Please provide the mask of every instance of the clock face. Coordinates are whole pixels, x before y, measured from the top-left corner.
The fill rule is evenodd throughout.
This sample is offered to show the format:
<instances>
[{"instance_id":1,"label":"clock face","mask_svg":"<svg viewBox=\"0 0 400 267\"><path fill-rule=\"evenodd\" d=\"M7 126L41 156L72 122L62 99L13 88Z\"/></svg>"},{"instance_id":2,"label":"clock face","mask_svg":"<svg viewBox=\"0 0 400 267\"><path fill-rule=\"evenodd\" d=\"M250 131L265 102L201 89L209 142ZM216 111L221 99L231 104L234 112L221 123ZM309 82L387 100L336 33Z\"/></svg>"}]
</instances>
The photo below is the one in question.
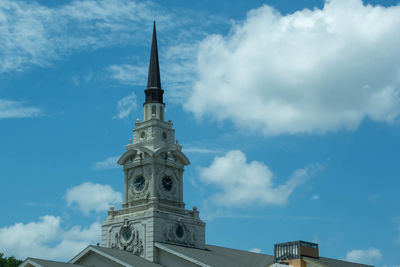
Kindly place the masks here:
<instances>
[{"instance_id":1,"label":"clock face","mask_svg":"<svg viewBox=\"0 0 400 267\"><path fill-rule=\"evenodd\" d=\"M168 176L164 176L162 180L162 185L164 189L165 190L169 192L169 190L170 192L173 186L173 182L172 179Z\"/></svg>"},{"instance_id":2,"label":"clock face","mask_svg":"<svg viewBox=\"0 0 400 267\"><path fill-rule=\"evenodd\" d=\"M134 183L134 187L136 191L142 191L145 185L145 178L143 176L139 176L135 178Z\"/></svg>"}]
</instances>

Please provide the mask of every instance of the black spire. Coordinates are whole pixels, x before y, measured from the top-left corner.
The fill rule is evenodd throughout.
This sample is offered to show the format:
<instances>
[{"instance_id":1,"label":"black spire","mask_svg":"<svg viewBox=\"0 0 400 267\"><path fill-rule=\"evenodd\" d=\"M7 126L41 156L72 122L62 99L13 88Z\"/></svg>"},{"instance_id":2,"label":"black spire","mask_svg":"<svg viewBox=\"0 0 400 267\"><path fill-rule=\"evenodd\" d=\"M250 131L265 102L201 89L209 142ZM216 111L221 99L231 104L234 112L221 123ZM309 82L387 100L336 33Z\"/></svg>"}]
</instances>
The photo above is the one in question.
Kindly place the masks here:
<instances>
[{"instance_id":1,"label":"black spire","mask_svg":"<svg viewBox=\"0 0 400 267\"><path fill-rule=\"evenodd\" d=\"M156 26L154 20L153 31L152 43L150 61L149 67L148 82L147 88L149 89L152 88L156 88L161 89L160 71L159 68L158 52L157 45Z\"/></svg>"},{"instance_id":2,"label":"black spire","mask_svg":"<svg viewBox=\"0 0 400 267\"><path fill-rule=\"evenodd\" d=\"M164 91L161 88L161 84L159 64L157 43L156 28L155 22L154 20L153 31L152 44L151 51L149 67L148 79L147 88L145 91L146 96L146 100L145 104L148 103L163 103L163 95Z\"/></svg>"}]
</instances>

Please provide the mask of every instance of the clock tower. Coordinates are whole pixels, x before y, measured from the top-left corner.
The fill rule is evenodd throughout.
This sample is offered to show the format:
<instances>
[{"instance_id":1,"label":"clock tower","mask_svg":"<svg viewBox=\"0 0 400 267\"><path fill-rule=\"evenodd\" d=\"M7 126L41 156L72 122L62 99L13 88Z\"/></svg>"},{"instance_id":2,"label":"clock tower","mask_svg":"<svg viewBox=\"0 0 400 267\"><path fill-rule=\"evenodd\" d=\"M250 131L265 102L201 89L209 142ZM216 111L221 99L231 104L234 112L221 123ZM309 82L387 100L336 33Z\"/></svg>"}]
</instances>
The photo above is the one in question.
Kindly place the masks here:
<instances>
[{"instance_id":1,"label":"clock tower","mask_svg":"<svg viewBox=\"0 0 400 267\"><path fill-rule=\"evenodd\" d=\"M199 213L196 207L191 210L187 210L183 201L183 177L184 167L190 163L182 151L182 147L175 140L175 131L171 121L165 121L165 104L163 100L164 91L161 87L156 31L154 22L147 88L145 92L145 101L143 105L144 117L143 122L137 118L133 132L133 141L126 146L126 151L120 158L118 163L123 166L124 176L124 199L121 210L111 208L108 212L108 216L102 225L102 246L116 249L125 250L154 262L158 262L158 251L154 243L167 243L201 249L205 249L205 224L199 217Z\"/></svg>"}]
</instances>

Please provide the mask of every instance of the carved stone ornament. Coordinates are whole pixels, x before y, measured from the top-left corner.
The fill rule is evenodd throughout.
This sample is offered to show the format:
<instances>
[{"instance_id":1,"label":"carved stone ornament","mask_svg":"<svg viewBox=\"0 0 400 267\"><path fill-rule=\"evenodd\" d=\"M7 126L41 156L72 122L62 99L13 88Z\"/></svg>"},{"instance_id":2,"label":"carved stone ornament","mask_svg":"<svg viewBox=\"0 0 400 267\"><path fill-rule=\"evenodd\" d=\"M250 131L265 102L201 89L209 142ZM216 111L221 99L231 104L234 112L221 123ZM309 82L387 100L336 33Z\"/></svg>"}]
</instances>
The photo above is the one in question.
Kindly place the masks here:
<instances>
[{"instance_id":1,"label":"carved stone ornament","mask_svg":"<svg viewBox=\"0 0 400 267\"><path fill-rule=\"evenodd\" d=\"M126 220L125 218L124 223L121 227L118 232L115 233L115 243L113 243L113 248L115 248L131 252L136 255L141 255L143 251L143 244L142 240L139 236L139 231L134 228L131 224L129 224L127 218Z\"/></svg>"},{"instance_id":2,"label":"carved stone ornament","mask_svg":"<svg viewBox=\"0 0 400 267\"><path fill-rule=\"evenodd\" d=\"M163 231L163 238L165 242L170 242L180 244L184 244L190 246L195 246L197 240L197 236L194 230L188 229L180 220L177 224L169 225L171 226L166 226Z\"/></svg>"}]
</instances>

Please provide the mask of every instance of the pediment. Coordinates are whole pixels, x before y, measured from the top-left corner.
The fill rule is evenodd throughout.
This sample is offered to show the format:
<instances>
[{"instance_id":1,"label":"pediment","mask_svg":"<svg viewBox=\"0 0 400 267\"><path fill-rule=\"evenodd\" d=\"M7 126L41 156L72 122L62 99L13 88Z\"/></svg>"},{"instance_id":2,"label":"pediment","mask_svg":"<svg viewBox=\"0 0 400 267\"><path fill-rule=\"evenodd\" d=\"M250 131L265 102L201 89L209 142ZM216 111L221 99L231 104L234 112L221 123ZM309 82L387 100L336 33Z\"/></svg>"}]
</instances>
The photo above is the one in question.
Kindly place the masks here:
<instances>
[{"instance_id":1,"label":"pediment","mask_svg":"<svg viewBox=\"0 0 400 267\"><path fill-rule=\"evenodd\" d=\"M99 261L104 263L100 266L119 266L134 267L138 266L145 267L161 267L161 265L151 262L145 259L135 255L133 253L116 249L102 247L96 246L89 246L82 251L72 259L69 263L72 264L80 264L86 266L98 266Z\"/></svg>"},{"instance_id":2,"label":"pediment","mask_svg":"<svg viewBox=\"0 0 400 267\"><path fill-rule=\"evenodd\" d=\"M185 166L190 164L189 160L181 150L182 147L178 145L172 144L173 145L169 145L163 146L159 148L154 149L144 146L139 146L134 148L130 148L122 155L118 161L118 164L123 165L124 165L127 160L131 157L135 157L137 153L144 153L148 155L149 156L154 158L158 156L163 152L169 152L179 160L179 162Z\"/></svg>"}]
</instances>

